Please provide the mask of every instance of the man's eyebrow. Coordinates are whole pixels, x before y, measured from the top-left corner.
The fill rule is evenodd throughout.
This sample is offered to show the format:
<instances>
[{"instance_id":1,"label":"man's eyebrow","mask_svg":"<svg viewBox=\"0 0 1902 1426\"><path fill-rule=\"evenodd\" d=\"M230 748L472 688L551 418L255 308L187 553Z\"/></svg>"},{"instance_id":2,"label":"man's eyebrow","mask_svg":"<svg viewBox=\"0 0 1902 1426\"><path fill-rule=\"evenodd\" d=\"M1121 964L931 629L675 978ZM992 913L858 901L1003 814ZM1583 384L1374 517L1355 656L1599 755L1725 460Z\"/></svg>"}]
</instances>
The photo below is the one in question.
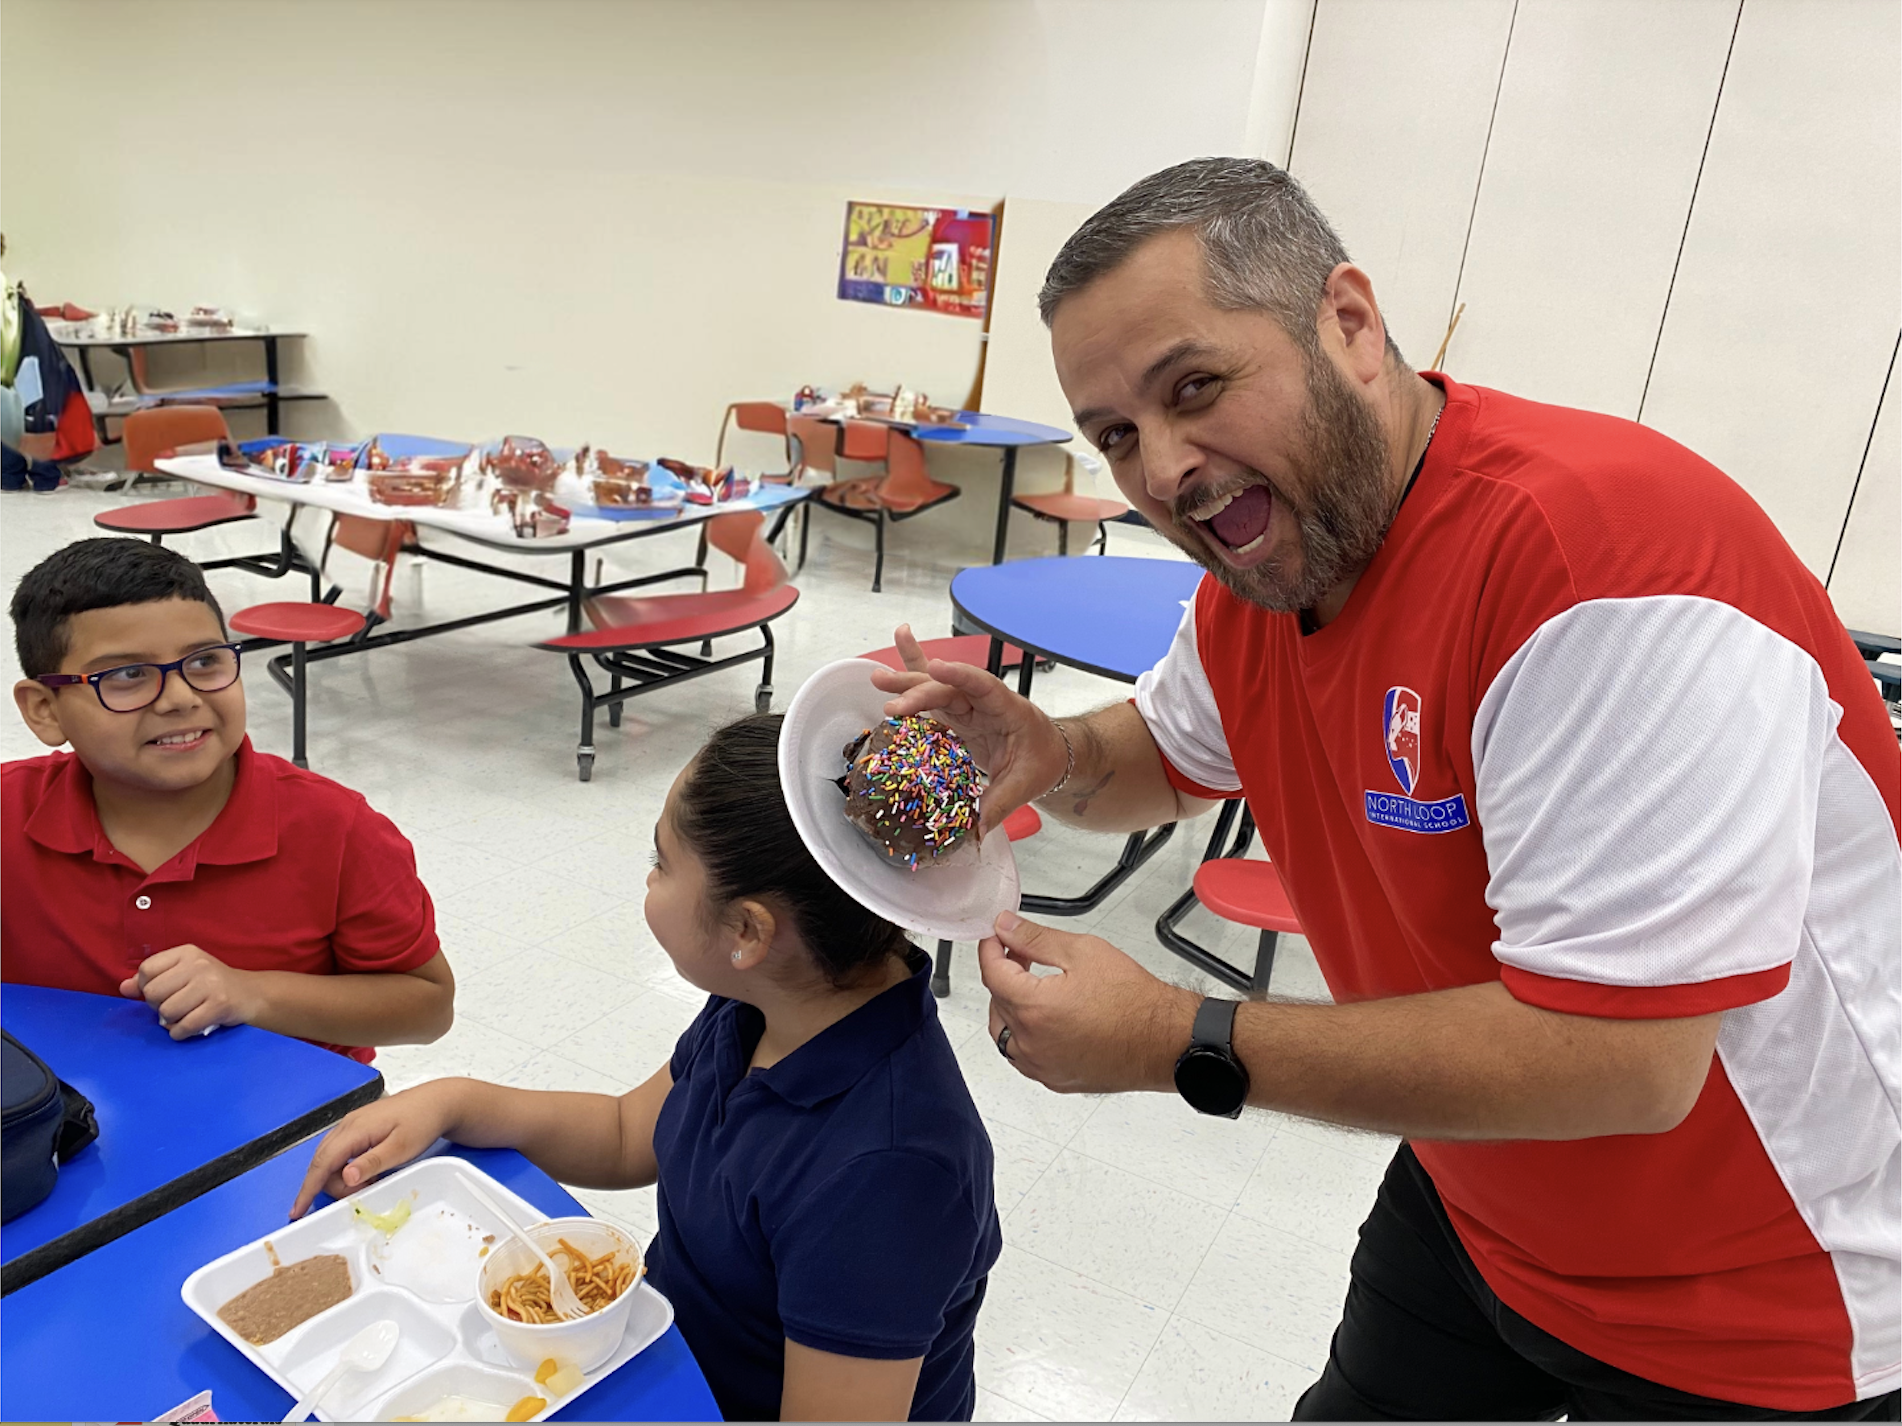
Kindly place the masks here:
<instances>
[{"instance_id":1,"label":"man's eyebrow","mask_svg":"<svg viewBox=\"0 0 1902 1426\"><path fill-rule=\"evenodd\" d=\"M1187 358L1213 355L1213 348L1191 337L1178 342L1167 349L1144 370L1137 382L1138 390L1146 389L1166 370ZM1115 413L1106 408L1094 407L1073 414L1073 421L1080 430Z\"/></svg>"}]
</instances>

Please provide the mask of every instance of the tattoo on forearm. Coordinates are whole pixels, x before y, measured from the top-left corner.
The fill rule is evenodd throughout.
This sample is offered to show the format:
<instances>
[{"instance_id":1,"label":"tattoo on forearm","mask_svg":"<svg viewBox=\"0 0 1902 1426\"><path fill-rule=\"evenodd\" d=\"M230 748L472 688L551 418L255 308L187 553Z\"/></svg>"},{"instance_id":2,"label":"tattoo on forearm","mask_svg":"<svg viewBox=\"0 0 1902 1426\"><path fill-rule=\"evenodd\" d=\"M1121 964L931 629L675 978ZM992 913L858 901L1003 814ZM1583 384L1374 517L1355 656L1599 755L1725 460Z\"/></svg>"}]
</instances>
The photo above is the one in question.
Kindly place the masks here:
<instances>
[{"instance_id":1,"label":"tattoo on forearm","mask_svg":"<svg viewBox=\"0 0 1902 1426\"><path fill-rule=\"evenodd\" d=\"M1116 774L1112 770L1106 772L1094 782L1075 790L1075 799L1073 803L1073 814L1079 816L1085 815L1092 800L1104 790Z\"/></svg>"}]
</instances>

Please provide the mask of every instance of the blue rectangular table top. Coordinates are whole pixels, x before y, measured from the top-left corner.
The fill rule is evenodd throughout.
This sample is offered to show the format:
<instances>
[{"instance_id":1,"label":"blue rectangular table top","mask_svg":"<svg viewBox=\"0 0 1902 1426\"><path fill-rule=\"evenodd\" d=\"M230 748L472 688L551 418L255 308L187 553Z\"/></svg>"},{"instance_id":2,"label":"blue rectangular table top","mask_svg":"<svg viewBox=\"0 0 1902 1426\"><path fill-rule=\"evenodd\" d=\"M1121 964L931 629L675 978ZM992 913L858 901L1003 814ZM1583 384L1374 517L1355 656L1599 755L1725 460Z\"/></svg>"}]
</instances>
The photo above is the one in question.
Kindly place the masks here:
<instances>
[{"instance_id":1,"label":"blue rectangular table top","mask_svg":"<svg viewBox=\"0 0 1902 1426\"><path fill-rule=\"evenodd\" d=\"M50 1197L0 1229L0 1260L7 1292L267 1159L382 1093L379 1072L332 1051L249 1026L229 1026L188 1042L173 1042L145 1002L13 983L0 987L0 1024L95 1104L100 1137L62 1167Z\"/></svg>"},{"instance_id":2,"label":"blue rectangular table top","mask_svg":"<svg viewBox=\"0 0 1902 1426\"><path fill-rule=\"evenodd\" d=\"M279 1421L294 1403L292 1397L206 1325L181 1299L180 1286L196 1268L283 1225L314 1146L291 1150L8 1296L0 1338L0 1419L145 1421L209 1388L213 1409L222 1420ZM555 1420L720 1420L711 1392L677 1328L671 1328L659 1341L554 1416ZM477 1150L452 1149L553 1217L587 1212L553 1181L513 1150Z\"/></svg>"}]
</instances>

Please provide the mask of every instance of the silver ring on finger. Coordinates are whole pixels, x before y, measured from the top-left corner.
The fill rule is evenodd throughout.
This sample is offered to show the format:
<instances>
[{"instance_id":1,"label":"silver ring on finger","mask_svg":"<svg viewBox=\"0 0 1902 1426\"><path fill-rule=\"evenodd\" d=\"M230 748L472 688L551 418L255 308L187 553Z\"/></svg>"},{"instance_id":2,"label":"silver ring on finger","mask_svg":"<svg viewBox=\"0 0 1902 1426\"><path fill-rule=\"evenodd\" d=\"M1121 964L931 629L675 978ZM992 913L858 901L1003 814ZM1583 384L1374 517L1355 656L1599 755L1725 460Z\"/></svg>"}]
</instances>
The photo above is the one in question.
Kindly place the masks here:
<instances>
[{"instance_id":1,"label":"silver ring on finger","mask_svg":"<svg viewBox=\"0 0 1902 1426\"><path fill-rule=\"evenodd\" d=\"M1012 1035L1011 1026L1005 1025L998 1032L995 1042L1000 1053L1006 1060L1010 1060L1008 1045Z\"/></svg>"}]
</instances>

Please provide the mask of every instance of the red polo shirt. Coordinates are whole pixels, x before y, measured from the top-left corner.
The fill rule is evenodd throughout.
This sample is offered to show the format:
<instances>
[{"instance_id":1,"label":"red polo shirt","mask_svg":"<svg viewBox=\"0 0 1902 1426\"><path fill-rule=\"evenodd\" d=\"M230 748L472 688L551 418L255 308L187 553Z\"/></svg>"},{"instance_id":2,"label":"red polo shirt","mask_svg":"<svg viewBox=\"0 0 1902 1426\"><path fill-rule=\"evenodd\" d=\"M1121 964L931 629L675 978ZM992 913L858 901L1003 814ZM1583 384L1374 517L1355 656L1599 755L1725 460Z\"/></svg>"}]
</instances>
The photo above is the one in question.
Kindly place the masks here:
<instances>
[{"instance_id":1,"label":"red polo shirt","mask_svg":"<svg viewBox=\"0 0 1902 1426\"><path fill-rule=\"evenodd\" d=\"M236 755L236 775L227 805L204 833L149 876L111 844L100 825L87 769L68 751L0 766L0 853L5 865L5 896L0 902L0 980L112 995L150 954L183 944L196 944L233 968L325 974L410 971L429 961L439 950L431 899L417 876L412 847L360 794L275 756L254 751L247 737ZM367 1063L375 1056L368 1047L328 1046Z\"/></svg>"}]
</instances>

